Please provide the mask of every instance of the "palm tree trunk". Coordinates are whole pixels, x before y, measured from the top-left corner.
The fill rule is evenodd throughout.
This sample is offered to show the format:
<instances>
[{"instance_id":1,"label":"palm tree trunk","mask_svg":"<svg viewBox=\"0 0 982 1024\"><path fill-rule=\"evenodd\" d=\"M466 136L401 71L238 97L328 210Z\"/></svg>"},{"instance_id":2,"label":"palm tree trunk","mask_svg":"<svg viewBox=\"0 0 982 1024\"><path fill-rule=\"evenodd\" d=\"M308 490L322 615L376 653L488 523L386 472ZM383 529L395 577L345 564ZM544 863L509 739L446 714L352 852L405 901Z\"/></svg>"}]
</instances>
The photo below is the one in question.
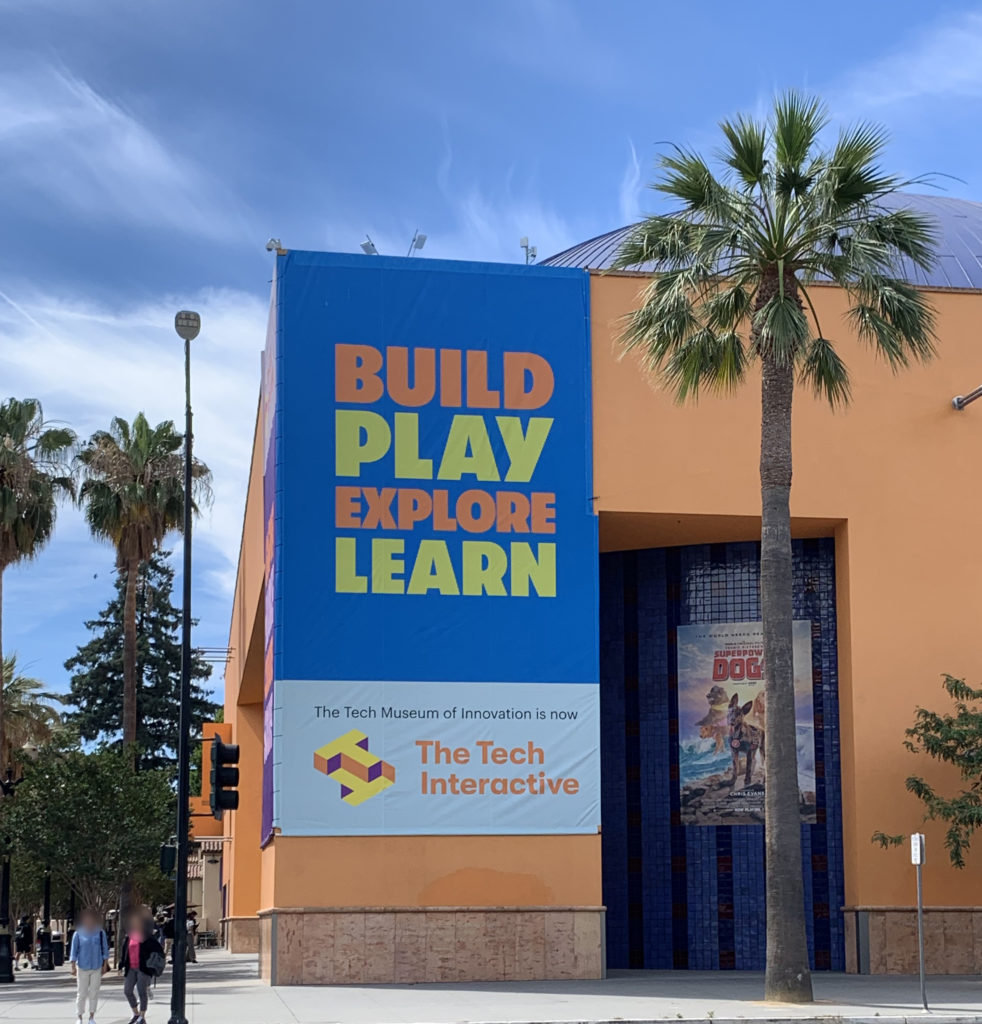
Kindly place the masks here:
<instances>
[{"instance_id":1,"label":"palm tree trunk","mask_svg":"<svg viewBox=\"0 0 982 1024\"><path fill-rule=\"evenodd\" d=\"M779 364L770 353L762 359L762 410L760 471L762 506L761 563L761 597L767 716L767 747L765 796L766 888L766 960L765 999L778 1001L807 1002L813 999L806 938L801 847L793 657L792 550L789 500L792 474L791 417L794 380L794 366Z\"/></svg>"},{"instance_id":2,"label":"palm tree trunk","mask_svg":"<svg viewBox=\"0 0 982 1024\"><path fill-rule=\"evenodd\" d=\"M123 680L123 747L129 747L137 742L137 646L136 623L136 590L139 565L137 559L128 559L126 563L126 585L124 605Z\"/></svg>"}]
</instances>

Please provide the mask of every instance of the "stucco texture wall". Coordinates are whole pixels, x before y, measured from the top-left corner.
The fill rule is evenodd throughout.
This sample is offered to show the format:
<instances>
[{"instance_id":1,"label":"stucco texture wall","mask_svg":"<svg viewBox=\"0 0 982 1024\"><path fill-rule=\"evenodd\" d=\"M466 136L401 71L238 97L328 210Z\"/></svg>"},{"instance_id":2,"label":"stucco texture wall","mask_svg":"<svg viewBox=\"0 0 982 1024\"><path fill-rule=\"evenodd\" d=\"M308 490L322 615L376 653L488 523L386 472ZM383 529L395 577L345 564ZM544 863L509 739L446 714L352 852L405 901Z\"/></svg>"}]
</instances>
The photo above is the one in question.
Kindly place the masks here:
<instances>
[{"instance_id":1,"label":"stucco texture wall","mask_svg":"<svg viewBox=\"0 0 982 1024\"><path fill-rule=\"evenodd\" d=\"M905 792L904 780L912 771L952 784L952 774L906 752L902 744L917 705L943 709L942 672L982 679L976 636L982 599L982 482L977 471L982 455L982 403L956 412L950 400L982 382L981 294L937 291L929 296L938 313L939 359L894 375L852 336L845 319L846 298L837 288L815 287L812 293L824 333L836 341L852 372L853 400L849 409L834 413L799 387L795 400L793 428L794 476L791 503L795 537L834 536L836 541L846 900L849 905L911 905L913 880L907 850L884 851L869 841L874 830L903 833L924 829L929 840L924 899L933 906L982 903L982 875L970 869L958 873L947 865L941 828L923 825L919 803ZM635 355L623 355L617 342L622 317L636 304L644 279L634 275L593 275L592 310L595 505L600 515L602 550L759 538L759 381L753 377L733 396L702 395L697 403L681 406L644 376Z\"/></svg>"}]
</instances>

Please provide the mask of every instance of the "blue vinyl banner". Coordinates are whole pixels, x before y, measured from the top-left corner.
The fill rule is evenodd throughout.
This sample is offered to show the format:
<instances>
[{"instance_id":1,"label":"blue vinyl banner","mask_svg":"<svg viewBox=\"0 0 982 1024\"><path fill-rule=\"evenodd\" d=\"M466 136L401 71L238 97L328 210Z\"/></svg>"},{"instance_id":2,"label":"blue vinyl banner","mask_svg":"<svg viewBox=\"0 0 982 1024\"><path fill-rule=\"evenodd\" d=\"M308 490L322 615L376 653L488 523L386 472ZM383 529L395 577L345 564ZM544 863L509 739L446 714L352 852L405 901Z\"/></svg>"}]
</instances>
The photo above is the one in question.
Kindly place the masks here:
<instances>
[{"instance_id":1,"label":"blue vinyl banner","mask_svg":"<svg viewBox=\"0 0 982 1024\"><path fill-rule=\"evenodd\" d=\"M274 823L286 834L342 834L396 831L594 831L599 822L597 743L598 727L597 522L592 510L588 276L580 270L295 252L277 256L275 375L276 398L274 634ZM466 729L452 742L478 756L473 743L499 741L509 750L529 743L567 778L575 767L577 792L545 790L530 814L504 807L524 793L477 793L471 804L498 796L487 808L470 806L458 822L444 801L436 819L417 813L344 812L360 774L378 773L386 757L361 758L344 739L357 720L318 721L316 708L374 707L377 715L392 702L389 684L413 684L440 715L468 706L467 684L493 684L502 704L544 714L549 739L510 727L498 737ZM399 735L399 720L379 721L363 742L396 750L404 766L428 735ZM298 813L295 800L282 796L289 786L311 787L324 796L324 813ZM546 703L520 684L574 687ZM346 751L343 769L337 752L314 756L337 739ZM372 790L400 791L374 774ZM576 718L557 717L568 703Z\"/></svg>"}]
</instances>

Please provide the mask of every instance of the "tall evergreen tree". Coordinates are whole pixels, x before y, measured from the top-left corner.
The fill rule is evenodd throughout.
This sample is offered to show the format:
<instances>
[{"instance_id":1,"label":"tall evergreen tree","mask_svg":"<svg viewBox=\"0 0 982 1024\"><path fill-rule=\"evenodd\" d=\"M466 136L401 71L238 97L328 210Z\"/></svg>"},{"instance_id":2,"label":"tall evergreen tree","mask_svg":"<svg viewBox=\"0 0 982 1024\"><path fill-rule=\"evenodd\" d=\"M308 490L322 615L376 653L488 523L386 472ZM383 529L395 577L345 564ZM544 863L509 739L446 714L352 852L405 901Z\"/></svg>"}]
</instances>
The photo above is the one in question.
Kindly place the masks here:
<instances>
[{"instance_id":1,"label":"tall evergreen tree","mask_svg":"<svg viewBox=\"0 0 982 1024\"><path fill-rule=\"evenodd\" d=\"M135 733L141 767L154 768L172 765L177 747L181 656L180 626L182 613L171 602L174 572L166 562L167 552L154 556L140 567L136 582L136 670L139 714ZM65 702L76 708L65 716L75 727L83 740L119 744L123 729L123 647L127 573L120 569L116 582L116 595L95 620L85 623L93 635L64 665L71 673L71 692ZM212 702L201 684L211 676L211 666L196 654L192 663L192 733L199 731L202 722L213 719L219 706Z\"/></svg>"}]
</instances>

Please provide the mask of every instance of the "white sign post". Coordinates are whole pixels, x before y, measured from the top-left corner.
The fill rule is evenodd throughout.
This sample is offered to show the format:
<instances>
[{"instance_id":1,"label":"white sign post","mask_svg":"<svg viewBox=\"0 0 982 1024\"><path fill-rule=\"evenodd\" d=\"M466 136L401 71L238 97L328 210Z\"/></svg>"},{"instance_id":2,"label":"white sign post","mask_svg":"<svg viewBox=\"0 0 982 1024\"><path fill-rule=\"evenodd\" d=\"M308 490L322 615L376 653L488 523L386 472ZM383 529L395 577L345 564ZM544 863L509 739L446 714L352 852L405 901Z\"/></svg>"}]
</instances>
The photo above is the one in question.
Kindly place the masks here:
<instances>
[{"instance_id":1,"label":"white sign post","mask_svg":"<svg viewBox=\"0 0 982 1024\"><path fill-rule=\"evenodd\" d=\"M926 994L924 937L923 916L922 870L925 856L925 836L919 832L910 835L911 849L911 863L916 866L917 911L920 989L922 1004L925 1011L929 1012Z\"/></svg>"}]
</instances>

